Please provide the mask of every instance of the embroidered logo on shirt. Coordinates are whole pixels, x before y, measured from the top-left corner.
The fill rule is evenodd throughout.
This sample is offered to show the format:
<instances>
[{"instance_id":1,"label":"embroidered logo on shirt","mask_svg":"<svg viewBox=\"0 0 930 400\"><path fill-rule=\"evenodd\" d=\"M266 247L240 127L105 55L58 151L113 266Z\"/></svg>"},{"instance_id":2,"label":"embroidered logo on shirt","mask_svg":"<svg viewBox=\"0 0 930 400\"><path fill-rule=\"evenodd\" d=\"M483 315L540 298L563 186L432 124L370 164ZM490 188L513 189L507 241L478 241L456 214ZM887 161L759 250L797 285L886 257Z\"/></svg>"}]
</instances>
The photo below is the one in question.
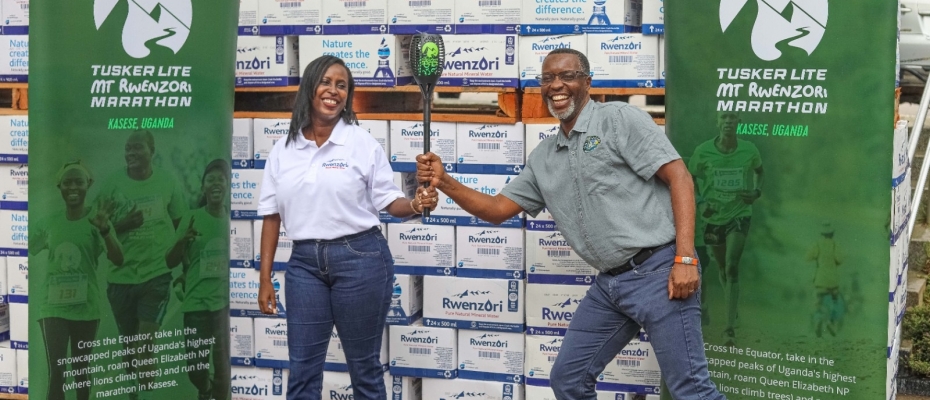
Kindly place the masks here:
<instances>
[{"instance_id":1,"label":"embroidered logo on shirt","mask_svg":"<svg viewBox=\"0 0 930 400\"><path fill-rule=\"evenodd\" d=\"M586 139L583 145L583 151L586 153L590 152L597 148L601 142L601 139L597 136L590 136L586 138Z\"/></svg>"},{"instance_id":2,"label":"embroidered logo on shirt","mask_svg":"<svg viewBox=\"0 0 930 400\"><path fill-rule=\"evenodd\" d=\"M346 170L349 166L345 159L332 159L321 164L324 169L335 170Z\"/></svg>"}]
</instances>

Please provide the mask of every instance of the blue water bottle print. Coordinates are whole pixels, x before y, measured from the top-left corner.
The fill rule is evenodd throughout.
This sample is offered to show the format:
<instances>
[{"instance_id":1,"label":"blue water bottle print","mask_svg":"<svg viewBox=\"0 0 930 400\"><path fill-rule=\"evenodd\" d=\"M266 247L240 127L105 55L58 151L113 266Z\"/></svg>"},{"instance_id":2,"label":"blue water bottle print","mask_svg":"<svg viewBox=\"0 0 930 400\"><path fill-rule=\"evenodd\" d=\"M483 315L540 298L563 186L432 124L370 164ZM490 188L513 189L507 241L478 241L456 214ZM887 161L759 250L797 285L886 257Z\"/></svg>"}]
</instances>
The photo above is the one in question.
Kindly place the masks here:
<instances>
[{"instance_id":1,"label":"blue water bottle print","mask_svg":"<svg viewBox=\"0 0 930 400\"><path fill-rule=\"evenodd\" d=\"M391 304L388 315L389 317L393 317L397 319L401 319L406 318L405 312L402 307L402 289L395 275L394 280L392 296Z\"/></svg>"},{"instance_id":2,"label":"blue water bottle print","mask_svg":"<svg viewBox=\"0 0 930 400\"><path fill-rule=\"evenodd\" d=\"M286 313L285 304L281 301L280 292L281 288L281 284L277 276L273 276L273 286L275 294L276 303L277 309L278 314Z\"/></svg>"},{"instance_id":3,"label":"blue water bottle print","mask_svg":"<svg viewBox=\"0 0 930 400\"><path fill-rule=\"evenodd\" d=\"M391 53L385 38L382 38L381 44L378 50L378 67L374 74L374 78L383 78L394 79L394 76L389 64L389 58Z\"/></svg>"},{"instance_id":4,"label":"blue water bottle print","mask_svg":"<svg viewBox=\"0 0 930 400\"><path fill-rule=\"evenodd\" d=\"M609 25L611 24L608 17L606 13L606 5L605 7L606 0L594 0L593 12L589 20L588 25Z\"/></svg>"}]
</instances>

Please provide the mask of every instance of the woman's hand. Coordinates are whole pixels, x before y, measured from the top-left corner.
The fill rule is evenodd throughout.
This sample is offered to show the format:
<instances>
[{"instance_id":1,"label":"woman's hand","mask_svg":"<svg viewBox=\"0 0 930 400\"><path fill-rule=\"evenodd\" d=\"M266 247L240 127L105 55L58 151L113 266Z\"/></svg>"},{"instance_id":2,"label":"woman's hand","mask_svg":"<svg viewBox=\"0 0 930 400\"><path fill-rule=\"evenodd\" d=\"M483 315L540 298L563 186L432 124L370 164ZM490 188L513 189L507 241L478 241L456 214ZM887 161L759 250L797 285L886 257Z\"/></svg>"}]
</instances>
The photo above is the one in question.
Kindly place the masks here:
<instances>
[{"instance_id":1,"label":"woman's hand","mask_svg":"<svg viewBox=\"0 0 930 400\"><path fill-rule=\"evenodd\" d=\"M412 201L413 209L418 213L422 213L424 209L428 209L431 211L435 210L438 204L438 191L432 186L427 188L419 187Z\"/></svg>"},{"instance_id":2,"label":"woman's hand","mask_svg":"<svg viewBox=\"0 0 930 400\"><path fill-rule=\"evenodd\" d=\"M105 236L110 233L110 225L109 218L115 211L115 202L111 199L107 198L99 203L94 216L87 220L101 233L101 236Z\"/></svg>"},{"instance_id":3,"label":"woman's hand","mask_svg":"<svg viewBox=\"0 0 930 400\"><path fill-rule=\"evenodd\" d=\"M258 301L260 310L263 314L276 315L277 313L277 308L275 291L272 282L268 279L261 279L259 290Z\"/></svg>"}]
</instances>

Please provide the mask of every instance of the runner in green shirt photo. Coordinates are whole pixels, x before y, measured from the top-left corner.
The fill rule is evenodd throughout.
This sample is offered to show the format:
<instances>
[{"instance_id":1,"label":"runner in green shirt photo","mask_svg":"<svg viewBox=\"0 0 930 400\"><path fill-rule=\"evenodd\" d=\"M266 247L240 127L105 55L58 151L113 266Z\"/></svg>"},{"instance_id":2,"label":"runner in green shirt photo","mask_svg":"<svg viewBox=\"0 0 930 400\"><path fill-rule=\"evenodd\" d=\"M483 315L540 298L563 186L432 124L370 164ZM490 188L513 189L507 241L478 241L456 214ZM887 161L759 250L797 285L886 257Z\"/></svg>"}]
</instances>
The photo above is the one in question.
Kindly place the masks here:
<instances>
[{"instance_id":1,"label":"runner in green shirt photo","mask_svg":"<svg viewBox=\"0 0 930 400\"><path fill-rule=\"evenodd\" d=\"M835 336L846 310L845 301L840 290L840 266L843 262L843 256L834 238L835 230L830 222L824 222L820 230L821 236L806 253L806 260L815 262L816 266L814 285L816 292L816 310L814 315L815 335L821 338L824 326L831 336Z\"/></svg>"},{"instance_id":2,"label":"runner in green shirt photo","mask_svg":"<svg viewBox=\"0 0 930 400\"><path fill-rule=\"evenodd\" d=\"M116 232L109 220L115 204L106 200L94 207L85 207L86 194L94 182L91 172L79 161L66 163L57 174L58 187L65 206L62 212L54 214L36 225L37 229L29 237L29 253L35 256L48 249L48 268L45 282L47 297L41 300L40 316L38 320L44 340L49 376L46 400L65 400L65 374L70 363L72 371L79 371L90 366L88 361L66 363L58 361L68 357L69 344L72 357L78 358L91 354L94 348L87 346L78 346L78 342L90 342L95 339L100 320L100 294L97 271L99 256L104 253L116 268L122 268L124 257ZM80 386L75 390L78 400L90 399L90 386Z\"/></svg>"},{"instance_id":3,"label":"runner in green shirt photo","mask_svg":"<svg viewBox=\"0 0 930 400\"><path fill-rule=\"evenodd\" d=\"M178 226L181 217L189 208L176 178L166 171L154 167L152 162L156 151L154 136L148 130L137 130L130 134L125 145L126 168L111 176L101 192L101 197L116 202L116 214L110 217L124 251L124 266L109 270L107 295L120 336L148 335L148 339L133 342L125 346L136 347L143 346L147 351L125 356L123 360L131 363L133 359L145 360L152 357L149 344L154 342L152 338L162 323L170 296L172 274L166 263L165 254L173 244L174 233ZM150 400L152 394L150 389L130 394L130 399ZM146 387L155 381L154 375L146 374L138 382ZM156 370L158 365L139 366L138 370L147 373ZM127 373L137 371L135 367L129 367Z\"/></svg>"},{"instance_id":4,"label":"runner in green shirt photo","mask_svg":"<svg viewBox=\"0 0 930 400\"><path fill-rule=\"evenodd\" d=\"M225 160L217 159L209 163L203 175L199 208L192 210L182 220L174 244L165 256L168 267L183 266L183 272L174 284L176 295L182 303L181 309L184 313L184 327L197 330L185 336L186 343L208 343L196 348L187 347L188 351L195 350L199 356L187 360L188 366L195 367L199 364L210 364L210 356L200 356L200 350L209 349L212 356L213 376L211 380L210 369L193 368L188 374L189 379L198 391L198 400L226 400L229 396L230 379L229 326L229 264L229 230L228 226L229 212L230 166Z\"/></svg>"},{"instance_id":5,"label":"runner in green shirt photo","mask_svg":"<svg viewBox=\"0 0 930 400\"><path fill-rule=\"evenodd\" d=\"M695 150L689 162L689 169L695 180L697 207L697 213L704 224L703 239L719 269L719 277L724 290L725 301L727 306L727 319L725 331L728 345L735 344L735 330L738 317L739 289L739 265L749 231L752 214L752 205L761 195L763 176L761 156L756 146L748 141L737 139L736 131L740 121L738 114L731 112L718 113L717 123L720 132L715 138L701 144Z\"/></svg>"}]
</instances>

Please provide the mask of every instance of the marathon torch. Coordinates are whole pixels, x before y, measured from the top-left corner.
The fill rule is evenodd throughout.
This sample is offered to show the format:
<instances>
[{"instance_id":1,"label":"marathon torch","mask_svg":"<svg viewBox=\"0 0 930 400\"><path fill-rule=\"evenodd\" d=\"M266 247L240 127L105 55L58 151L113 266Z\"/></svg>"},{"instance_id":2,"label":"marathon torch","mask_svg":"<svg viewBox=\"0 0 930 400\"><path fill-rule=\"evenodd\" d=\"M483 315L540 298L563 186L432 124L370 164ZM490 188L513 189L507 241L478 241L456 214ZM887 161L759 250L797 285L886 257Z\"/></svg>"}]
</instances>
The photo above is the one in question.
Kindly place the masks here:
<instances>
[{"instance_id":1,"label":"marathon torch","mask_svg":"<svg viewBox=\"0 0 930 400\"><path fill-rule=\"evenodd\" d=\"M423 133L424 154L430 151L430 119L433 91L443 71L445 52L442 36L435 34L419 33L412 38L409 52L410 66L413 71L413 76L419 87L424 100ZM429 218L429 209L423 209L423 215ZM428 187L430 183L424 183L424 187Z\"/></svg>"}]
</instances>

